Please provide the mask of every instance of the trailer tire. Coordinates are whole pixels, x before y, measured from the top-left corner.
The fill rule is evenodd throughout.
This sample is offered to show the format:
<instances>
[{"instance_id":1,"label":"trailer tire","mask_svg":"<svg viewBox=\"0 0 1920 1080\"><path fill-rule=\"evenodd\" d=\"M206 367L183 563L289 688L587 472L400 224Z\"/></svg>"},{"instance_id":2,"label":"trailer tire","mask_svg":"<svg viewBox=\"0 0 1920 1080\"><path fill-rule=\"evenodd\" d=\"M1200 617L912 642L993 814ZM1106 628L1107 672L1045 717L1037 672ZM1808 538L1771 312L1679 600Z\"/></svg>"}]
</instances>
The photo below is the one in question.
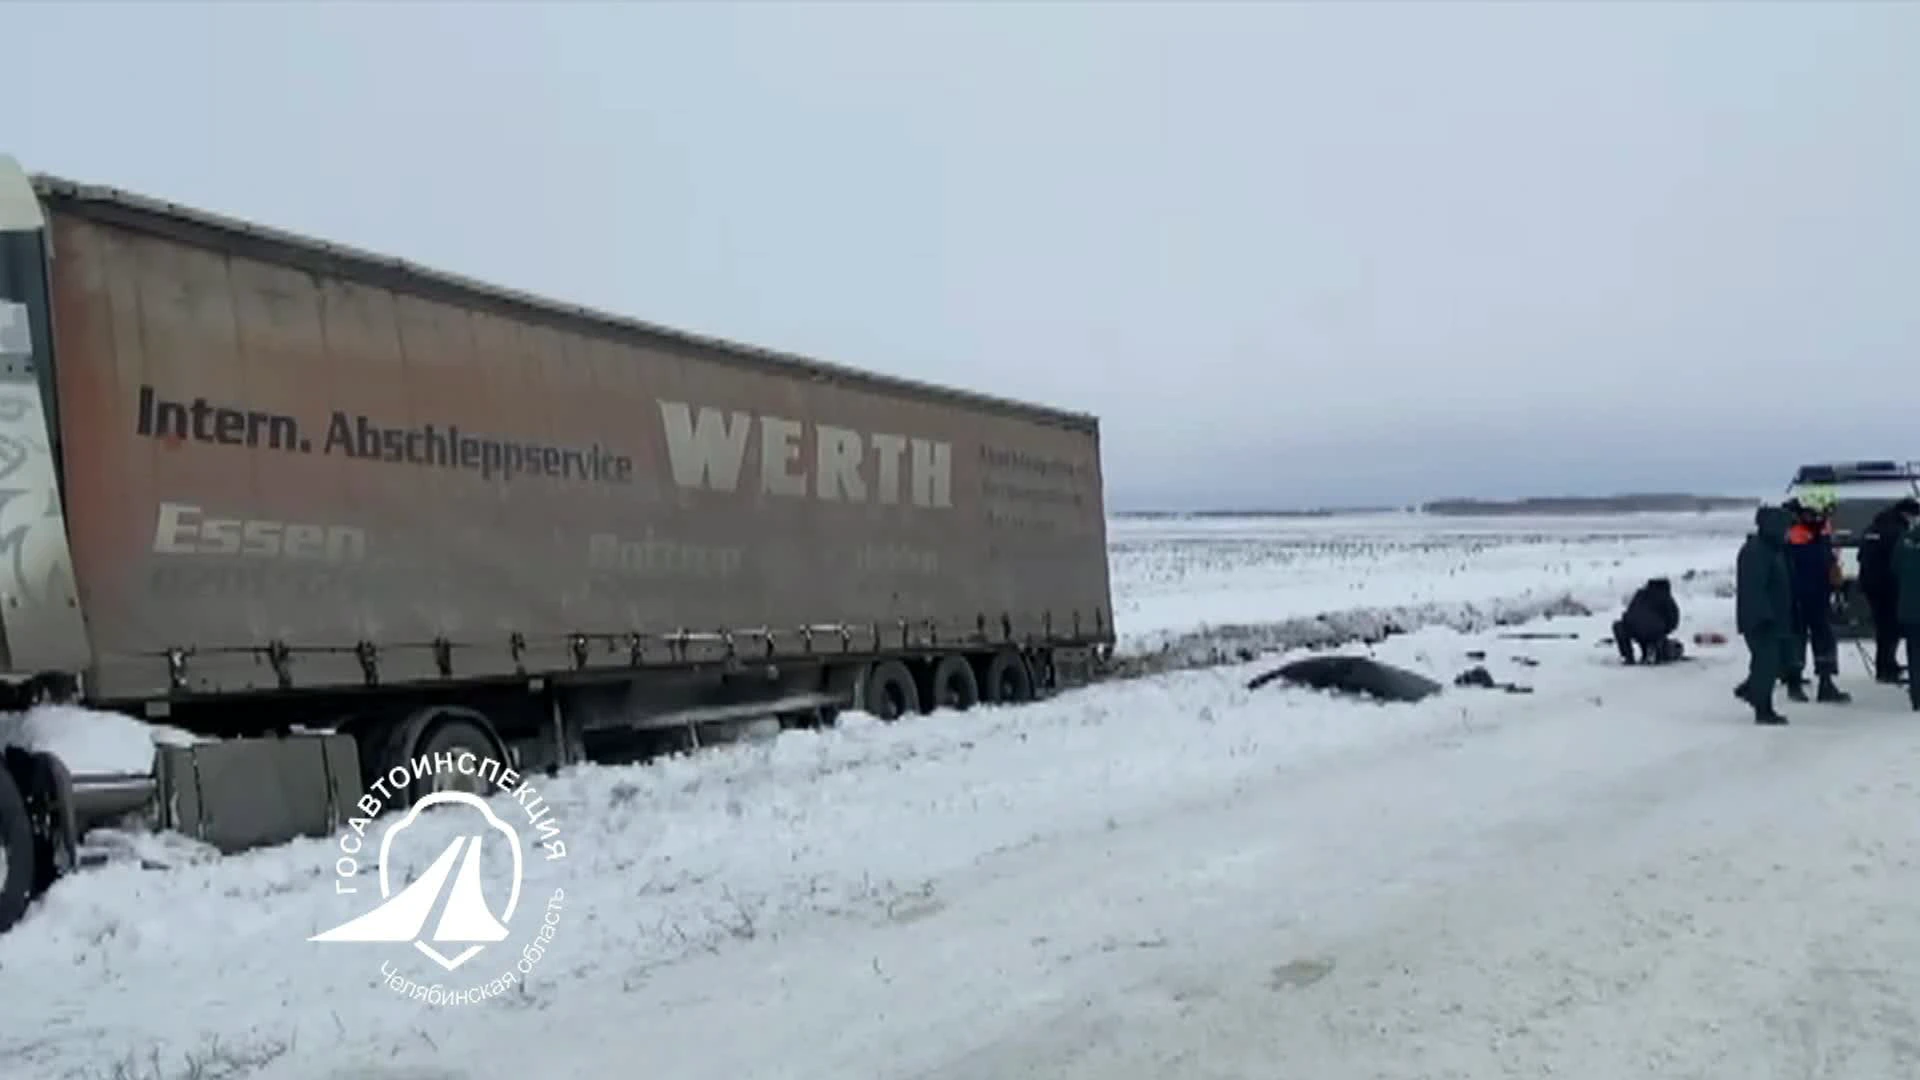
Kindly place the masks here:
<instances>
[{"instance_id":1,"label":"trailer tire","mask_svg":"<svg viewBox=\"0 0 1920 1080\"><path fill-rule=\"evenodd\" d=\"M980 703L981 693L979 682L971 664L962 655L946 655L934 665L930 679L929 708L968 711Z\"/></svg>"},{"instance_id":2,"label":"trailer tire","mask_svg":"<svg viewBox=\"0 0 1920 1080\"><path fill-rule=\"evenodd\" d=\"M912 675L901 662L889 660L875 665L869 675L865 686L864 701L867 711L883 721L890 722L920 710L919 694Z\"/></svg>"},{"instance_id":3,"label":"trailer tire","mask_svg":"<svg viewBox=\"0 0 1920 1080\"><path fill-rule=\"evenodd\" d=\"M424 709L391 727L382 758L383 774L397 767L412 772L412 762L422 756L451 755L456 760L466 752L479 759L493 758L505 772L512 764L498 735L484 715L469 709L441 706ZM486 799L499 791L499 780L482 777L477 761L471 782L450 786L441 774L409 780L401 806L410 806L436 790L465 790ZM470 779L457 771L451 777L462 782Z\"/></svg>"},{"instance_id":4,"label":"trailer tire","mask_svg":"<svg viewBox=\"0 0 1920 1080\"><path fill-rule=\"evenodd\" d=\"M987 663L983 689L986 700L993 704L1019 704L1031 701L1034 696L1034 683L1032 673L1020 653L1012 649L1005 649L995 654Z\"/></svg>"},{"instance_id":5,"label":"trailer tire","mask_svg":"<svg viewBox=\"0 0 1920 1080\"><path fill-rule=\"evenodd\" d=\"M0 767L0 933L4 933L21 918L33 893L35 881L35 844L26 805L19 789L8 770Z\"/></svg>"}]
</instances>

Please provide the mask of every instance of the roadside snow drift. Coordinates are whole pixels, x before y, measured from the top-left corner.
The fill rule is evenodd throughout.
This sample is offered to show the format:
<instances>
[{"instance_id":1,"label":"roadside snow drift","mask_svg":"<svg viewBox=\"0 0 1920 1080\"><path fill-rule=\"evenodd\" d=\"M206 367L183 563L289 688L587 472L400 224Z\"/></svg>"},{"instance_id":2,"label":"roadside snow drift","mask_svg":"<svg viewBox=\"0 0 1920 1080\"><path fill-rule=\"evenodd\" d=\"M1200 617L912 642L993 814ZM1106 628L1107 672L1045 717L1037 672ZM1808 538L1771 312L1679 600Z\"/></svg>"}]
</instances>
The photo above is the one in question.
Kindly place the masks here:
<instances>
[{"instance_id":1,"label":"roadside snow drift","mask_svg":"<svg viewBox=\"0 0 1920 1080\"><path fill-rule=\"evenodd\" d=\"M64 880L0 946L0 977L11 987L0 1042L5 1077L473 1078L504 1076L1142 1078L1176 1076L1805 1076L1843 1061L1850 1077L1907 1072L1920 944L1908 899L1920 886L1920 834L1907 823L1920 769L1920 731L1897 688L1868 685L1848 655L1852 707L1791 707L1792 728L1756 729L1730 693L1745 657L1723 646L1666 669L1622 667L1605 633L1626 591L1653 572L1681 581L1682 634L1732 628L1723 575L1733 540L1634 555L1597 557L1553 592L1589 597L1596 612L1529 626L1567 635L1532 641L1503 636L1510 600L1460 600L1486 618L1471 630L1436 624L1341 650L1405 667L1447 685L1426 702L1385 705L1246 681L1281 658L1113 681L1036 705L797 732L642 767L588 767L530 781L567 842L565 859L530 858L511 954L441 973L405 946L316 944L307 939L364 912L379 891L369 854L344 878L340 840L313 840L221 860L146 854ZM511 964L544 916L552 931L530 973L499 994L448 1007L396 992L382 965L463 991ZM394 870L405 881L461 836L460 819L422 816ZM1532 694L1452 687L1453 675L1476 664ZM1341 611L1314 598L1275 620ZM1213 618L1166 627L1204 636ZM493 800L510 821L525 804Z\"/></svg>"},{"instance_id":2,"label":"roadside snow drift","mask_svg":"<svg viewBox=\"0 0 1920 1080\"><path fill-rule=\"evenodd\" d=\"M39 706L25 713L0 713L0 746L20 746L55 753L73 774L144 775L152 773L157 745L189 745L196 737L178 729L145 723L124 715L61 705Z\"/></svg>"}]
</instances>

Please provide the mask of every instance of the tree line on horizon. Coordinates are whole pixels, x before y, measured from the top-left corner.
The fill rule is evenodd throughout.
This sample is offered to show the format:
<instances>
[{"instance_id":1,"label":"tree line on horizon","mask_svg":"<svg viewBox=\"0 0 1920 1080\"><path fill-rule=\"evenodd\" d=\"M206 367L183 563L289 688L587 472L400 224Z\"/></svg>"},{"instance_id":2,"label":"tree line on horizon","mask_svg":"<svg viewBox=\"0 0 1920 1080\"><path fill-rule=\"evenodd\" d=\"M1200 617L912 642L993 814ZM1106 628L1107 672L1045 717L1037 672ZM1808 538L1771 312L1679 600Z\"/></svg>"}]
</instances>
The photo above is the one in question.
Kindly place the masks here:
<instances>
[{"instance_id":1,"label":"tree line on horizon","mask_svg":"<svg viewBox=\"0 0 1920 1080\"><path fill-rule=\"evenodd\" d=\"M1115 516L1143 518L1187 517L1239 517L1252 516L1302 518L1328 517L1362 513L1418 513L1436 516L1503 516L1642 513L1699 513L1753 507L1758 501L1753 497L1667 493L1630 493L1604 496L1535 496L1510 499L1444 498L1406 506L1381 505L1328 508L1255 509L1246 507L1180 511L1162 510L1116 511Z\"/></svg>"}]
</instances>

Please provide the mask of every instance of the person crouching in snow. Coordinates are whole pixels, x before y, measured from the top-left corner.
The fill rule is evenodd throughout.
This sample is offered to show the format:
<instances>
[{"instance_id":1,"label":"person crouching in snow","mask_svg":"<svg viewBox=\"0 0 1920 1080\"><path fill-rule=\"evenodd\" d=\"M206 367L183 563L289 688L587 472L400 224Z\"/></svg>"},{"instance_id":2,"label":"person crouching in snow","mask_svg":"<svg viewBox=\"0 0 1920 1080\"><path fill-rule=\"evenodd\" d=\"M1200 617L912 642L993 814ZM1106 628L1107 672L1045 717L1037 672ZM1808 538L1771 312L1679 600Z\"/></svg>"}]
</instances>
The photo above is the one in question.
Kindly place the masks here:
<instances>
[{"instance_id":1,"label":"person crouching in snow","mask_svg":"<svg viewBox=\"0 0 1920 1080\"><path fill-rule=\"evenodd\" d=\"M1908 652L1907 677L1908 697L1913 710L1920 713L1920 669L1915 663L1916 647L1920 647L1920 529L1910 529L1904 533L1894 551L1893 566L1897 596L1897 616L1902 628Z\"/></svg>"},{"instance_id":2,"label":"person crouching in snow","mask_svg":"<svg viewBox=\"0 0 1920 1080\"><path fill-rule=\"evenodd\" d=\"M1736 567L1736 624L1750 654L1748 679L1733 692L1754 707L1756 724L1785 725L1788 719L1774 710L1772 697L1790 641L1792 610L1791 582L1785 558L1786 537L1793 515L1780 507L1762 506L1755 514L1756 531L1747 537L1739 551Z\"/></svg>"},{"instance_id":3,"label":"person crouching in snow","mask_svg":"<svg viewBox=\"0 0 1920 1080\"><path fill-rule=\"evenodd\" d=\"M1792 638L1784 681L1791 701L1806 702L1804 671L1809 644L1812 650L1814 672L1818 680L1817 699L1824 703L1847 703L1852 698L1833 683L1838 671L1838 644L1830 618L1835 588L1844 580L1833 542L1829 517L1830 501L1812 494L1804 501L1790 500L1787 505L1796 518L1787 533L1787 555L1793 595Z\"/></svg>"},{"instance_id":4,"label":"person crouching in snow","mask_svg":"<svg viewBox=\"0 0 1920 1080\"><path fill-rule=\"evenodd\" d=\"M1613 624L1613 636L1624 662L1645 664L1664 663L1678 659L1681 651L1678 642L1671 639L1679 624L1679 612L1669 578L1652 578L1634 593L1622 617Z\"/></svg>"}]
</instances>

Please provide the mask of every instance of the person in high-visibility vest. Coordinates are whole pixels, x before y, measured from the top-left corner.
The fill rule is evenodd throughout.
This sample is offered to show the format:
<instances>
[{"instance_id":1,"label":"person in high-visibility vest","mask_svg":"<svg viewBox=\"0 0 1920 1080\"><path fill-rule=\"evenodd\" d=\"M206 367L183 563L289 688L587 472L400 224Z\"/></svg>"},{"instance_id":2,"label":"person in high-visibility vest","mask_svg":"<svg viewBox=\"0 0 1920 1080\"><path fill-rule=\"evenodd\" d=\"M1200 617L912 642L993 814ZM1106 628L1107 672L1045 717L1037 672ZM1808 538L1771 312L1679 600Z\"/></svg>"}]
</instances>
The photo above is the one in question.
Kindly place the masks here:
<instances>
[{"instance_id":1,"label":"person in high-visibility vest","mask_svg":"<svg viewBox=\"0 0 1920 1080\"><path fill-rule=\"evenodd\" d=\"M1785 504L1796 518L1787 533L1787 557L1793 596L1792 638L1783 679L1790 700L1806 702L1805 679L1806 655L1811 645L1814 673L1818 681L1817 698L1820 702L1844 704L1852 699L1833 682L1838 673L1838 645L1831 621L1831 608L1836 589L1845 581L1832 538L1831 513L1835 500L1830 492L1813 488Z\"/></svg>"}]
</instances>

